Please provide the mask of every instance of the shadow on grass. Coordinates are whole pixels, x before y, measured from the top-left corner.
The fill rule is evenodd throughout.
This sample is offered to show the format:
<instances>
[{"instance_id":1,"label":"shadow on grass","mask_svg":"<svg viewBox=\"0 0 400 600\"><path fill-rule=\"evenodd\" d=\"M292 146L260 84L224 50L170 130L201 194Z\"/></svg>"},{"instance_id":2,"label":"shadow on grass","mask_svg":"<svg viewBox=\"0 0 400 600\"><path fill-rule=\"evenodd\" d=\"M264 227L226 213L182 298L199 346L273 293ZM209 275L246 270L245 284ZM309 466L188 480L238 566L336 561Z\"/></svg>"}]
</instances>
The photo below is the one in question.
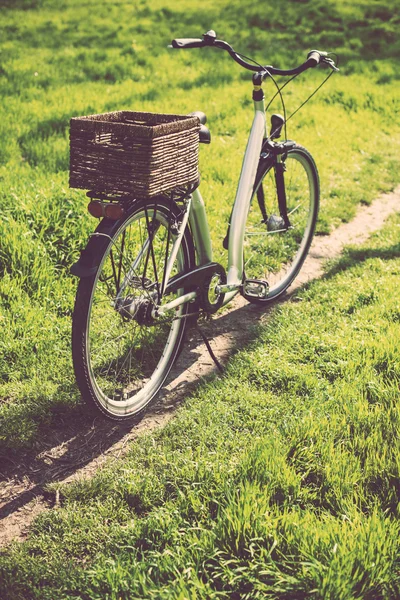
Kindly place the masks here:
<instances>
[{"instance_id":1,"label":"shadow on grass","mask_svg":"<svg viewBox=\"0 0 400 600\"><path fill-rule=\"evenodd\" d=\"M339 273L352 268L370 259L374 259L378 258L382 260L390 260L400 257L400 243L390 246L379 248L372 248L368 249L364 248L344 248L342 257L336 261L334 263L325 273L322 278L325 279L329 279L335 276Z\"/></svg>"},{"instance_id":2,"label":"shadow on grass","mask_svg":"<svg viewBox=\"0 0 400 600\"><path fill-rule=\"evenodd\" d=\"M50 425L40 428L34 444L34 450L12 453L0 454L2 465L0 476L4 484L4 489L9 491L8 499L0 507L0 519L11 515L38 497L46 497L46 485L63 481L94 461L88 470L88 474L97 468L96 459L115 449L117 453L124 443L134 439L142 432L150 430L167 421L168 417L200 383L217 372L210 357L206 354L207 362L202 361L207 367L201 368L199 358L204 350L203 340L195 330L190 330L190 337L169 376L165 386L159 393L157 400L139 420L119 423L112 422L99 415L95 415L83 405L74 408L54 407ZM239 350L257 339L257 325L276 303L272 303L266 308L248 304L201 325L202 330L211 342L220 337L229 339L229 343L216 351L217 357L225 362ZM321 278L330 279L339 273L352 268L367 260L376 258L390 260L400 256L400 243L385 248L375 249L346 248L342 258L335 262ZM290 300L292 293L288 293L279 303ZM76 395L76 388L71 386L71 395ZM303 288L308 288L314 281L309 281ZM297 294L300 288L294 288L293 293Z\"/></svg>"},{"instance_id":3,"label":"shadow on grass","mask_svg":"<svg viewBox=\"0 0 400 600\"><path fill-rule=\"evenodd\" d=\"M0 479L3 489L0 501L0 519L4 519L23 508L34 499L43 498L52 504L54 495L46 492L46 485L64 481L86 467L85 474L89 475L99 466L96 460L105 455L118 455L126 443L134 439L141 433L162 425L192 391L202 382L218 371L205 350L204 343L197 331L190 328L188 339L162 390L158 394L157 400L140 419L119 423L108 420L98 413L94 413L83 404L69 409L64 406L53 406L51 420L39 428L31 449L18 451L0 451ZM201 329L211 342L219 336L229 336L229 344L215 353L225 362L239 349L247 345L257 337L257 323L270 310L248 304L222 315L216 319L201 324ZM77 391L75 386L71 386L71 396L75 396Z\"/></svg>"},{"instance_id":4,"label":"shadow on grass","mask_svg":"<svg viewBox=\"0 0 400 600\"><path fill-rule=\"evenodd\" d=\"M46 424L40 426L30 449L1 451L0 456L1 463L0 476L2 483L2 499L0 499L0 520L17 511L34 499L44 494L44 489L47 484L60 481L71 475L105 452L122 438L133 427L132 423L114 424L94 414L83 405L69 409L63 405L55 405L51 411L51 415ZM70 392L77 395L76 388ZM8 497L4 503L5 493Z\"/></svg>"}]
</instances>

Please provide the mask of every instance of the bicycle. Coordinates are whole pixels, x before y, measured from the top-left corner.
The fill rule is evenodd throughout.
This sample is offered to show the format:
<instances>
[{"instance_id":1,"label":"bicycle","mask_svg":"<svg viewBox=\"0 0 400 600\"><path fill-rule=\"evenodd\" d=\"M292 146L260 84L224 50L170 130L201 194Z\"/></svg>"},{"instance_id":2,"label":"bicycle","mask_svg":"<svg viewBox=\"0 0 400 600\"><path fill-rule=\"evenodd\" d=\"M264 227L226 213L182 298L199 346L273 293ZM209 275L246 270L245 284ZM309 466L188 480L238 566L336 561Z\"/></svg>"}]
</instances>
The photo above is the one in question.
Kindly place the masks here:
<instances>
[{"instance_id":1,"label":"bicycle","mask_svg":"<svg viewBox=\"0 0 400 600\"><path fill-rule=\"evenodd\" d=\"M110 214L102 208L104 216L71 272L80 277L73 316L72 349L76 379L83 397L111 419L120 420L140 416L162 386L181 348L187 322L202 313L213 314L240 293L251 303L265 305L281 296L295 279L307 255L315 229L319 205L319 179L315 162L308 151L291 140L278 141L288 119L276 114L271 116L271 130L268 134L262 83L276 75L295 77L306 70L323 63L334 71L338 69L328 53L311 50L305 62L296 68L285 70L253 64L224 41L216 38L215 32L210 31L198 39L174 39L170 48L181 49L207 47L225 50L239 65L253 72L254 117L224 244L228 252L228 269L213 261L211 241L204 202L198 187L178 196L168 195L133 201L123 216L111 214L117 205L110 204ZM194 113L201 120L200 142L209 143L210 137L204 113Z\"/></svg>"}]
</instances>

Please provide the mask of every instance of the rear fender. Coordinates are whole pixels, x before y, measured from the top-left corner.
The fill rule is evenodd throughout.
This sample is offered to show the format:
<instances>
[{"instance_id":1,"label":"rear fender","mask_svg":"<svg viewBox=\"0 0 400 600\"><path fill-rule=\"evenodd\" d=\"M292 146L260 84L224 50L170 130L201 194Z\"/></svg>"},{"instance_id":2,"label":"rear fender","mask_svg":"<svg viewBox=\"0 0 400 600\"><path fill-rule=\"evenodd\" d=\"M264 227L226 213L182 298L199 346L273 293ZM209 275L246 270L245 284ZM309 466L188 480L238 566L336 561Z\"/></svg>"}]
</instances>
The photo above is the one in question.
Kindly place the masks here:
<instances>
[{"instance_id":1,"label":"rear fender","mask_svg":"<svg viewBox=\"0 0 400 600\"><path fill-rule=\"evenodd\" d=\"M105 218L100 223L94 232L90 237L86 247L82 250L78 261L71 266L70 273L80 278L84 278L93 276L99 267L101 258L112 237L119 227L123 219L117 221Z\"/></svg>"},{"instance_id":2,"label":"rear fender","mask_svg":"<svg viewBox=\"0 0 400 600\"><path fill-rule=\"evenodd\" d=\"M104 218L101 220L95 231L90 237L86 247L82 250L78 261L71 266L70 273L80 278L84 278L94 276L98 269L103 255L112 238L121 226L124 221L129 218L138 207L143 206L143 203L138 202L131 205L129 209L121 219L115 220ZM172 214L178 217L183 213L174 201L161 197L159 202L168 207Z\"/></svg>"}]
</instances>

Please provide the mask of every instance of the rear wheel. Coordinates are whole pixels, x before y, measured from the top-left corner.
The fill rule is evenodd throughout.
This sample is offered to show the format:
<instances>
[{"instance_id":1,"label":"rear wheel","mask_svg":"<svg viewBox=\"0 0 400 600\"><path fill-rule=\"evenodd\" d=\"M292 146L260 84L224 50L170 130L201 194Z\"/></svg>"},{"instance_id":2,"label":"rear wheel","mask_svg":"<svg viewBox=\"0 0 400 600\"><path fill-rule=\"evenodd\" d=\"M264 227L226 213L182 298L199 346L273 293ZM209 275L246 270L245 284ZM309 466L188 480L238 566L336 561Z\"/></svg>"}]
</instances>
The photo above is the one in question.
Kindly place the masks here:
<instances>
[{"instance_id":1,"label":"rear wheel","mask_svg":"<svg viewBox=\"0 0 400 600\"><path fill-rule=\"evenodd\" d=\"M159 300L166 264L176 237L176 226L180 209L164 200L152 201L134 204L124 219L109 236L109 242L104 246L104 237L98 269L93 276L81 279L78 288L73 318L73 360L77 382L83 397L109 417L119 420L135 416L142 412L159 390L168 374L178 353L182 342L189 305L181 305L162 319L155 319L153 309L157 304L164 304L185 292L181 290ZM194 267L194 250L191 235L187 228L172 268L171 276Z\"/></svg>"},{"instance_id":2,"label":"rear wheel","mask_svg":"<svg viewBox=\"0 0 400 600\"><path fill-rule=\"evenodd\" d=\"M268 296L263 298L247 297L250 302L259 303L267 303L277 298L286 290L296 277L307 255L315 230L319 205L319 182L318 173L313 159L305 148L296 145L283 159L284 167L284 181L286 200L286 209L289 225L285 221L282 209L279 205L274 166L269 162L258 172L255 189L246 224L244 242L244 278L267 281L269 288ZM265 211L259 208L263 203Z\"/></svg>"}]
</instances>

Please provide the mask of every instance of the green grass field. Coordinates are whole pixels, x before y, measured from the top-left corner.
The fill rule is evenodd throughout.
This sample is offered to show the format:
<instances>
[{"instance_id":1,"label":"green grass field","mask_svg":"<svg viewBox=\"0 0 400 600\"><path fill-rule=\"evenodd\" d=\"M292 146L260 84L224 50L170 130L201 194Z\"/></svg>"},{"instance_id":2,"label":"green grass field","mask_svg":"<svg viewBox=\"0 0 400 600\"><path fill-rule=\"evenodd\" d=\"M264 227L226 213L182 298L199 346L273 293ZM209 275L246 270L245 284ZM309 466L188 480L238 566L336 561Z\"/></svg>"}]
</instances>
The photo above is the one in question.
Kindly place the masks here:
<instances>
[{"instance_id":1,"label":"green grass field","mask_svg":"<svg viewBox=\"0 0 400 600\"><path fill-rule=\"evenodd\" d=\"M340 261L332 265L323 279L302 290L292 301L276 308L259 331L256 341L232 360L225 375L200 387L166 428L141 437L122 460L98 472L93 479L61 487L54 485L48 493L59 493L62 507L43 514L35 523L27 542L9 547L0 557L0 597L7 599L120 599L147 598L187 600L200 598L281 599L398 599L400 592L400 546L399 505L400 497L399 408L400 358L397 344L400 332L400 311L398 280L400 274L399 215L364 247L349 249Z\"/></svg>"},{"instance_id":2,"label":"green grass field","mask_svg":"<svg viewBox=\"0 0 400 600\"><path fill-rule=\"evenodd\" d=\"M234 357L225 376L201 387L166 430L140 440L117 470L101 472L92 482L63 489L64 507L40 518L26 544L3 552L0 559L0 597L5 599L48 598L288 598L371 599L399 597L398 505L400 500L398 439L399 333L399 219L361 250L352 249L326 276L301 293L302 302L285 304L260 330L253 346ZM51 429L67 419L88 418L73 379L70 351L70 329L76 282L68 271L97 223L87 214L85 192L68 189L68 125L72 116L122 109L184 113L200 109L207 113L213 144L201 149L202 192L206 200L217 261L225 261L222 246L252 115L251 78L225 55L211 50L167 51L172 37L198 37L210 27L244 53L266 64L287 67L302 62L311 48L336 51L342 68L289 123L288 134L312 152L321 174L321 212L317 230L321 236L354 216L356 208L400 183L399 56L399 19L396 2L325 0L258 3L221 0L194 2L165 0L84 0L0 0L0 357L0 455L14 458L43 444ZM326 72L305 73L284 90L289 114L321 83ZM271 109L281 112L278 100Z\"/></svg>"},{"instance_id":3,"label":"green grass field","mask_svg":"<svg viewBox=\"0 0 400 600\"><path fill-rule=\"evenodd\" d=\"M225 260L221 246L236 188L238 174L251 121L251 77L224 54L211 51L169 51L165 48L174 36L196 36L212 26L218 34L257 59L280 66L299 64L313 46L339 52L343 73L334 77L289 124L289 134L309 149L317 161L322 181L322 208L318 227L321 234L352 217L358 203L369 203L379 192L390 189L399 181L400 127L398 116L398 43L396 14L374 2L365 2L355 8L349 2L286 3L284 10L277 1L257 11L257 4L219 1L202 5L168 0L132 3L113 1L3 1L1 10L0 203L1 212L0 285L0 354L3 358L0 375L1 418L0 447L5 450L31 447L55 414L79 411L79 397L73 382L70 352L70 319L76 283L68 271L96 223L87 213L85 193L68 189L68 125L72 116L123 108L182 113L201 108L208 114L213 143L201 151L201 172L217 260ZM287 111L295 109L323 79L325 72L307 73L286 89ZM281 110L278 101L272 108Z\"/></svg>"}]
</instances>

